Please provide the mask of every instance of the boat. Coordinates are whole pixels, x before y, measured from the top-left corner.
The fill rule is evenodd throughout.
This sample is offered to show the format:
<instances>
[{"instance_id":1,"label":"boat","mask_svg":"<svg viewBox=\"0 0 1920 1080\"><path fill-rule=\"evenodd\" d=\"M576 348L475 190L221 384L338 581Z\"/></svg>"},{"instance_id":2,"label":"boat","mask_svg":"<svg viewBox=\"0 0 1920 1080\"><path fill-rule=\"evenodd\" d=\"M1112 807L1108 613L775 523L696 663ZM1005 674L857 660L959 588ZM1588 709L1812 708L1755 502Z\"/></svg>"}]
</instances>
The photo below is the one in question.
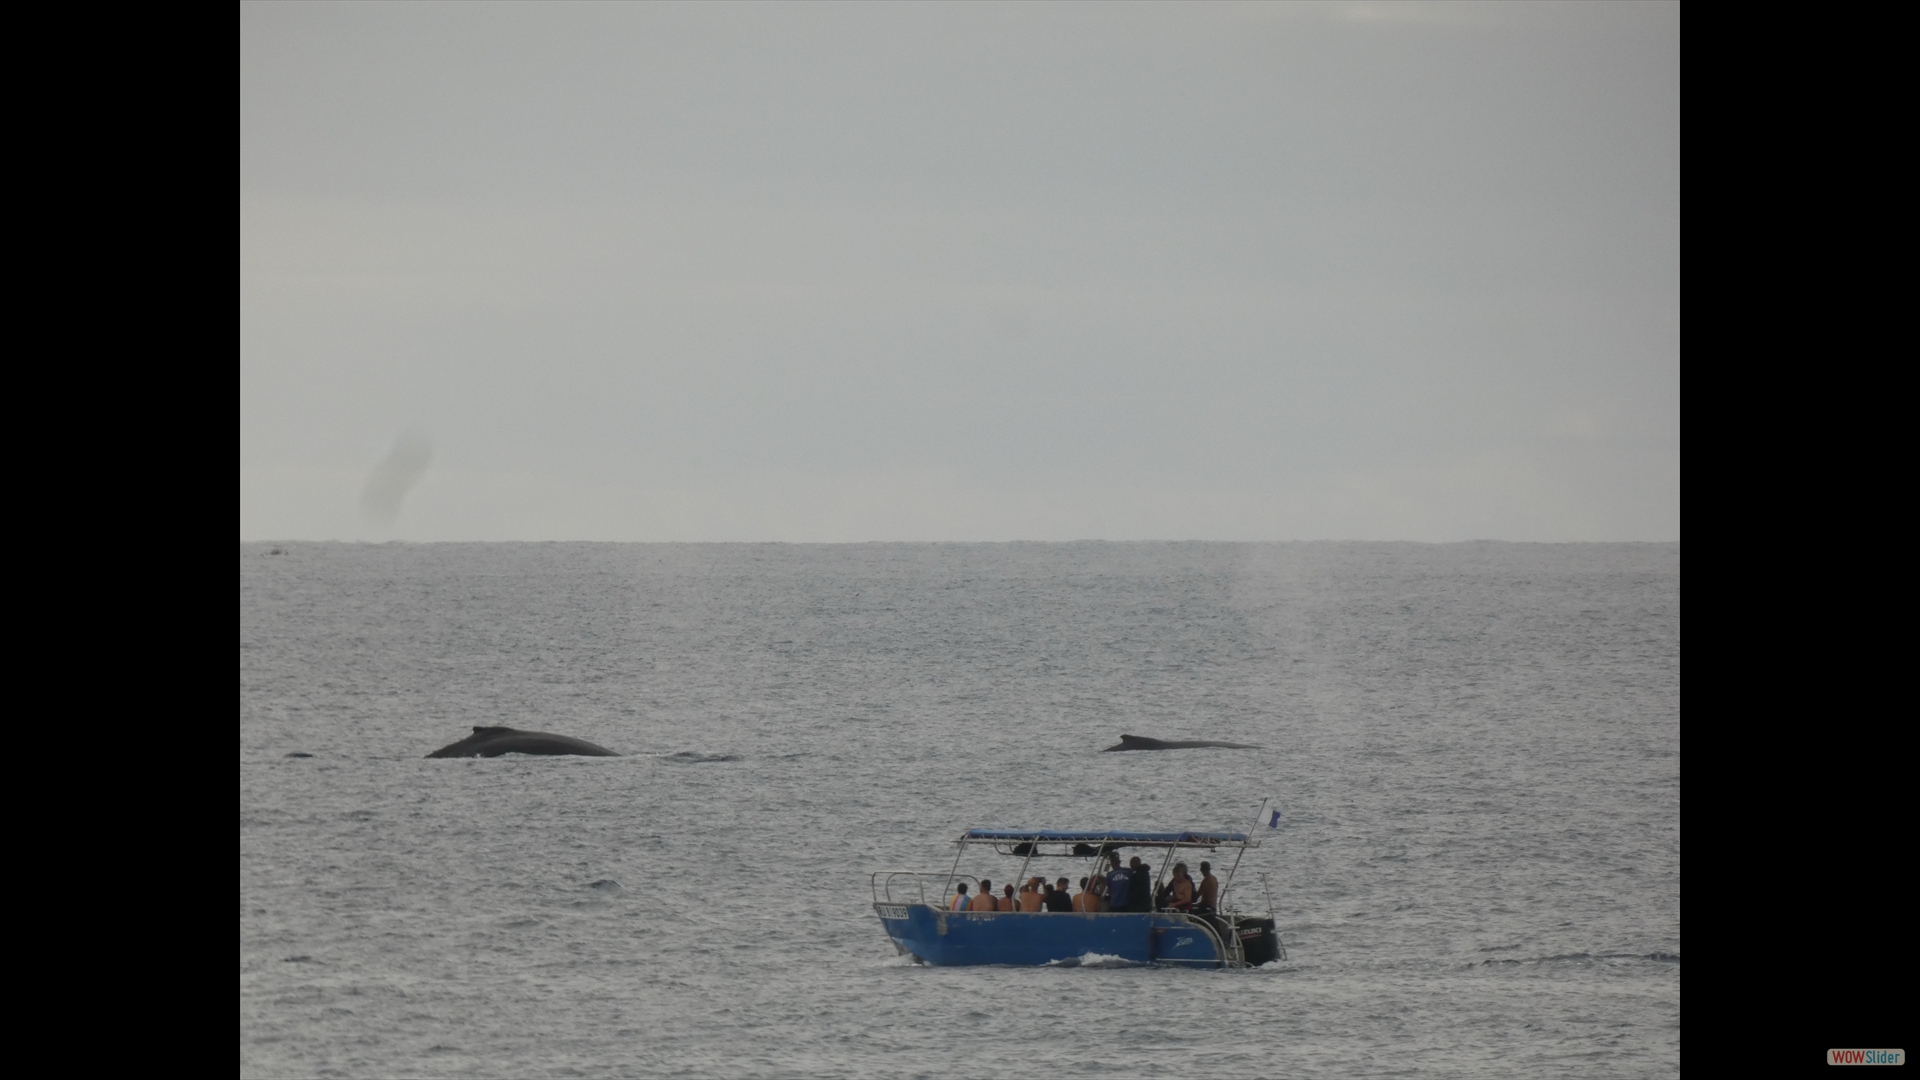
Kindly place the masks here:
<instances>
[{"instance_id":1,"label":"boat","mask_svg":"<svg viewBox=\"0 0 1920 1080\"><path fill-rule=\"evenodd\" d=\"M1232 879L1247 848L1259 846L1244 833L1219 831L1068 830L973 828L954 841L958 848L953 867L945 876L906 870L878 870L869 877L874 910L899 953L932 966L997 965L1032 966L1118 960L1139 964L1242 969L1285 958L1270 909L1266 916L1241 913L1230 906ZM954 911L955 886L970 881L977 894L979 880L958 872L962 855L982 849L1021 861L1019 874L1003 880L1025 882L1035 860L1079 860L1086 868L1041 875L1046 879L1091 877L1110 855L1132 849L1149 867L1158 864L1152 895L1158 895L1181 851L1233 852L1233 862L1221 884L1214 913L1152 910L1082 912Z\"/></svg>"}]
</instances>

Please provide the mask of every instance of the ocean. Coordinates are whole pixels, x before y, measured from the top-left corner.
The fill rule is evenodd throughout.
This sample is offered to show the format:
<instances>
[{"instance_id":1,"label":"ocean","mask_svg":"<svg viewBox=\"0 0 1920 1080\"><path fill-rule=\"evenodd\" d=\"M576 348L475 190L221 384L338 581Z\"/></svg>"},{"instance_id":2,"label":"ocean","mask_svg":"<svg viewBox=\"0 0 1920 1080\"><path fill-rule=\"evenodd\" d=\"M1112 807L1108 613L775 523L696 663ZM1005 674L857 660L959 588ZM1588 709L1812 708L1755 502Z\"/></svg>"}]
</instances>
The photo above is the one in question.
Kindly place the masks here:
<instances>
[{"instance_id":1,"label":"ocean","mask_svg":"<svg viewBox=\"0 0 1920 1080\"><path fill-rule=\"evenodd\" d=\"M242 1077L1053 1077L1159 1073L1216 1077L1658 1077L1678 1075L1680 959L1679 554L1678 544L1110 543L1006 544L242 544L240 548L240 1069ZM1115 965L929 968L897 955L872 912L868 875L881 870L948 871L958 833L983 828L1233 828L1258 833L1231 888L1237 907L1274 915L1288 958L1250 971ZM425 759L482 724L583 737L625 756ZM1258 743L1259 749L1102 753L1123 734ZM971 873L1012 875L983 857Z\"/></svg>"}]
</instances>

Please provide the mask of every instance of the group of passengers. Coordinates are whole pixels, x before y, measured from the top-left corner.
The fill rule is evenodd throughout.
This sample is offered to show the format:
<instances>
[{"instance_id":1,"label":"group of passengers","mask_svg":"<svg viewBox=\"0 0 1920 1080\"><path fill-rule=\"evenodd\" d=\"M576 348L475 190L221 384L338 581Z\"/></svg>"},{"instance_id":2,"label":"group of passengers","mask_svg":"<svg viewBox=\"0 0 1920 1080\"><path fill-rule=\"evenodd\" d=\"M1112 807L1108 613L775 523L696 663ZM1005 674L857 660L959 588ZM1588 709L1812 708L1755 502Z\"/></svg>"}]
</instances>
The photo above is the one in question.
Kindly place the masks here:
<instances>
[{"instance_id":1,"label":"group of passengers","mask_svg":"<svg viewBox=\"0 0 1920 1080\"><path fill-rule=\"evenodd\" d=\"M1184 862L1175 864L1171 878L1155 891L1152 871L1136 855L1123 867L1118 854L1108 853L1109 864L1107 871L1079 879L1079 892L1070 894L1068 877L1049 884L1037 875L1016 890L1015 884L1003 885L1003 895L995 896L991 880L981 878L978 891L969 897L969 885L960 882L950 906L953 911L992 912L1131 912L1174 911L1210 914L1216 910L1219 886L1208 862L1200 862L1201 880L1194 883Z\"/></svg>"}]
</instances>

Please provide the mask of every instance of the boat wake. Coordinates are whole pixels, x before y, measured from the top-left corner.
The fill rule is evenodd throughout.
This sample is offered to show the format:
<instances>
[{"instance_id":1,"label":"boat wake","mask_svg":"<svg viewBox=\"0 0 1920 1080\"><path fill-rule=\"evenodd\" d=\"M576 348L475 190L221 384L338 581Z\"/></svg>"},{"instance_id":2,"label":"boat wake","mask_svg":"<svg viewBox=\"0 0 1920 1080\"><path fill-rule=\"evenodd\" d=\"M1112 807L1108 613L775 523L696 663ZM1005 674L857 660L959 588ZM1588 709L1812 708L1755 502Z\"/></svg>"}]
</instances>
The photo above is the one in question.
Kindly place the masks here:
<instances>
[{"instance_id":1,"label":"boat wake","mask_svg":"<svg viewBox=\"0 0 1920 1080\"><path fill-rule=\"evenodd\" d=\"M1502 966L1548 964L1575 962L1631 960L1679 964L1680 954L1659 952L1645 954L1631 953L1604 953L1592 954L1583 952L1525 959L1490 959L1468 966Z\"/></svg>"},{"instance_id":2,"label":"boat wake","mask_svg":"<svg viewBox=\"0 0 1920 1080\"><path fill-rule=\"evenodd\" d=\"M1044 966L1053 966L1067 968L1120 968L1149 966L1124 959L1118 955L1101 954L1089 952L1078 958L1069 958L1047 962Z\"/></svg>"}]
</instances>

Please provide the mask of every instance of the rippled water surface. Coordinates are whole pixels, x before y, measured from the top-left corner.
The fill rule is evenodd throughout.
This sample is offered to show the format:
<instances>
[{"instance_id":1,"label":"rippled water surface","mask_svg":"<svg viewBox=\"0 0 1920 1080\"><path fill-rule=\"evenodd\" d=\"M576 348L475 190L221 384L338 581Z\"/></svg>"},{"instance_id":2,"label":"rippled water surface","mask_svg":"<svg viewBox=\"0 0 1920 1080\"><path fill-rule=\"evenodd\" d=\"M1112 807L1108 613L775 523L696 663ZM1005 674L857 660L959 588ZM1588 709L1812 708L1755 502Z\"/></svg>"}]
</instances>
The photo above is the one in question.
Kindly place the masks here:
<instances>
[{"instance_id":1,"label":"rippled water surface","mask_svg":"<svg viewBox=\"0 0 1920 1080\"><path fill-rule=\"evenodd\" d=\"M1158 1072L1212 1076L1665 1076L1679 1073L1679 553L1677 545L1111 544L1007 545L280 545L240 546L240 1052L242 1076L1074 1076ZM1284 810L1234 884L1241 906L1274 910L1290 960L1239 973L1134 967L932 969L898 958L869 908L870 871L950 866L952 837L969 826L1246 828L1267 796ZM578 736L628 756L425 760L428 752L493 723ZM1121 733L1257 743L1264 749L1102 754Z\"/></svg>"}]
</instances>

